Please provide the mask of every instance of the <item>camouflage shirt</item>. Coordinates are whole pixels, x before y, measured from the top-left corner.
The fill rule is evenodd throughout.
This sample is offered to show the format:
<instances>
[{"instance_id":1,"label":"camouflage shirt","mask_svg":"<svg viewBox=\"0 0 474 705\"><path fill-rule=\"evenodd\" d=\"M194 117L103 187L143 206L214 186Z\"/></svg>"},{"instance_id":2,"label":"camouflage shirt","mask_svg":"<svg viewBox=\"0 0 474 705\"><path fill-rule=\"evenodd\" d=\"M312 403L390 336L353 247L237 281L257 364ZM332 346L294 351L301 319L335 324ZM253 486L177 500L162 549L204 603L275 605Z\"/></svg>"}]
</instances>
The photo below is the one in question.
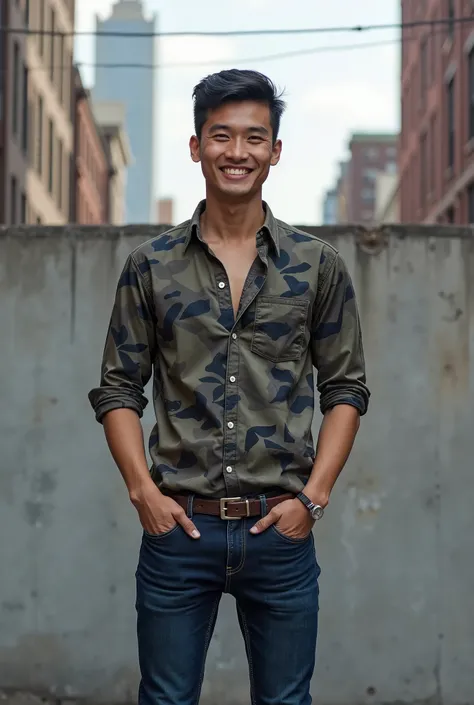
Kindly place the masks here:
<instances>
[{"instance_id":1,"label":"camouflage shirt","mask_svg":"<svg viewBox=\"0 0 474 705\"><path fill-rule=\"evenodd\" d=\"M314 410L314 364L322 414L337 404L350 404L365 414L368 402L360 324L352 283L343 261L333 247L274 218L266 204L266 221L257 234L257 256L244 285L238 315L234 318L229 282L224 267L201 238L199 221L206 202L201 202L192 219L143 244L129 256L119 281L104 352L100 385L88 395L99 423L109 410L130 407L141 417L147 403L143 388L153 374L153 397L156 422L149 441L153 479L165 491L191 492L210 497L237 497L275 488L298 493L311 474L315 453L311 428Z\"/></svg>"}]
</instances>

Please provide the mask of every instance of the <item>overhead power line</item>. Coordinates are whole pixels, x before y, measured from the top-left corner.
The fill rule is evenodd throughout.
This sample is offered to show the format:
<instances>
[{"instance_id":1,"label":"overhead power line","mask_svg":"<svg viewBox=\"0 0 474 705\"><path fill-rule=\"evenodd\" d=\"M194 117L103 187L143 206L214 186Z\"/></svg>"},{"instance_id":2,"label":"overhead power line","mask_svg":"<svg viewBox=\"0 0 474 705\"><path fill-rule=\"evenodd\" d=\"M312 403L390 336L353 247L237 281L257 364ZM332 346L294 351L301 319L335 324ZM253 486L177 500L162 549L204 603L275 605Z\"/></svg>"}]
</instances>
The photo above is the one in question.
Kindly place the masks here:
<instances>
[{"instance_id":1,"label":"overhead power line","mask_svg":"<svg viewBox=\"0 0 474 705\"><path fill-rule=\"evenodd\" d=\"M346 45L328 45L304 49L251 57L214 60L199 62L194 62L159 64L133 63L78 63L78 67L91 68L132 68L155 69L166 69L187 68L205 66L216 66L229 62L237 65L242 64L249 64L288 58L295 58L301 56L338 51L348 51L367 48L373 48L387 46L401 43L398 39Z\"/></svg>"},{"instance_id":2,"label":"overhead power line","mask_svg":"<svg viewBox=\"0 0 474 705\"><path fill-rule=\"evenodd\" d=\"M60 32L53 30L26 28L0 27L0 33L11 34L36 35L91 36L137 38L164 37L209 37L289 35L345 33L403 29L431 26L450 26L467 23L474 21L474 15L451 18L442 18L434 20L422 20L410 22L367 25L293 28L242 30L227 30L205 31L190 30L161 32L103 31L82 31L76 30L69 32Z\"/></svg>"},{"instance_id":3,"label":"overhead power line","mask_svg":"<svg viewBox=\"0 0 474 705\"><path fill-rule=\"evenodd\" d=\"M76 62L77 67L82 68L133 69L168 69L191 68L205 66L220 66L224 63L228 62L236 65L256 63L326 53L385 47L400 44L404 41L408 42L418 40L416 36L409 36L403 39L400 37L370 42L364 42L345 44L325 45L256 56L240 58L236 57L211 60L207 61L162 63L122 62ZM30 71L50 71L50 66L46 64L42 66L30 67ZM55 71L70 70L70 66L61 65L53 67ZM431 38L445 33L439 30L429 32ZM474 16L471 21L474 23Z\"/></svg>"},{"instance_id":4,"label":"overhead power line","mask_svg":"<svg viewBox=\"0 0 474 705\"><path fill-rule=\"evenodd\" d=\"M344 44L326 45L257 56L250 57L213 60L198 62L178 62L161 64L157 63L127 62L75 62L79 68L135 69L145 69L154 70L188 68L207 66L220 66L224 63L229 62L236 65L257 63L318 54L342 51L350 51L363 49L378 48L402 43L401 37L371 42ZM31 67L29 71L51 71L49 63L41 66ZM54 65L54 71L70 70L70 65ZM430 37L438 36L444 33L439 30L430 32ZM416 41L418 37L408 36L403 41ZM471 21L474 23L474 16ZM4 73L7 68L3 68Z\"/></svg>"}]
</instances>

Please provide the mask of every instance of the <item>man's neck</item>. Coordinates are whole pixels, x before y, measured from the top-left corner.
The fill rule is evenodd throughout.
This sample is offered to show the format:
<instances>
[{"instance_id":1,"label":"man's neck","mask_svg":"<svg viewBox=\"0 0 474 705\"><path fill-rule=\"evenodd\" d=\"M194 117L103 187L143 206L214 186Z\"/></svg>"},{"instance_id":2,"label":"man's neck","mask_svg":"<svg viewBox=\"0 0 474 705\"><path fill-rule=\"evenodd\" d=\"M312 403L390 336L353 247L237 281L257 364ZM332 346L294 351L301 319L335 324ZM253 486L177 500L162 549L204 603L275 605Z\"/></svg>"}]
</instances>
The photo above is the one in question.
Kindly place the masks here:
<instances>
[{"instance_id":1,"label":"man's neck","mask_svg":"<svg viewBox=\"0 0 474 705\"><path fill-rule=\"evenodd\" d=\"M224 202L215 198L210 194L206 194L206 208L201 218L201 227L203 235L208 243L227 243L248 241L250 239L255 239L256 234L266 220L261 197L251 199L247 202L238 203Z\"/></svg>"}]
</instances>

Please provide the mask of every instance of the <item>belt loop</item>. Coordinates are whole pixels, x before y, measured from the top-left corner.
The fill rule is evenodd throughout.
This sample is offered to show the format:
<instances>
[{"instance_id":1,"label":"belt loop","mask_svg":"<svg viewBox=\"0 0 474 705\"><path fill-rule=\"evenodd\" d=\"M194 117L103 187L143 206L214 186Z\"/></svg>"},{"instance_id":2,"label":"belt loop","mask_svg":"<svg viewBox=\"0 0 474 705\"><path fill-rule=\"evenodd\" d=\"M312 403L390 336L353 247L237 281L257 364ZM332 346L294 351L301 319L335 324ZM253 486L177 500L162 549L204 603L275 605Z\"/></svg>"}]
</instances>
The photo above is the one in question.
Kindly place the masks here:
<instances>
[{"instance_id":1,"label":"belt loop","mask_svg":"<svg viewBox=\"0 0 474 705\"><path fill-rule=\"evenodd\" d=\"M193 510L194 494L190 494L189 496L188 494L187 505L187 512L186 512L189 519L193 519Z\"/></svg>"},{"instance_id":2,"label":"belt loop","mask_svg":"<svg viewBox=\"0 0 474 705\"><path fill-rule=\"evenodd\" d=\"M261 516L264 517L268 513L267 504L267 500L266 496L264 494L260 495L259 495L261 510Z\"/></svg>"}]
</instances>

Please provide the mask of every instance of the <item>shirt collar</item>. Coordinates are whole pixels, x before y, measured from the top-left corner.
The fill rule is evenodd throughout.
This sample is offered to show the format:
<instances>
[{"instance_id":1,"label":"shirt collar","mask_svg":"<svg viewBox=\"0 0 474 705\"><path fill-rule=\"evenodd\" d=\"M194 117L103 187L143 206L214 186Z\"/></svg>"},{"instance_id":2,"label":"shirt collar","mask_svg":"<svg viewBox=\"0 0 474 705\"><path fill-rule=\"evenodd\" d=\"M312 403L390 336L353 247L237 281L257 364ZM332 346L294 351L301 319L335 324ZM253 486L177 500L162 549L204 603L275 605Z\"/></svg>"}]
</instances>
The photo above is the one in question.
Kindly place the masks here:
<instances>
[{"instance_id":1,"label":"shirt collar","mask_svg":"<svg viewBox=\"0 0 474 705\"><path fill-rule=\"evenodd\" d=\"M280 256L279 230L277 221L274 217L269 206L266 202L263 202L263 206L266 214L264 223L259 233L268 235L276 251L277 256ZM190 225L185 244L185 252L188 247L193 237L197 237L203 243L202 235L200 229L200 218L205 209L206 201L202 200L198 205L190 221Z\"/></svg>"}]
</instances>

